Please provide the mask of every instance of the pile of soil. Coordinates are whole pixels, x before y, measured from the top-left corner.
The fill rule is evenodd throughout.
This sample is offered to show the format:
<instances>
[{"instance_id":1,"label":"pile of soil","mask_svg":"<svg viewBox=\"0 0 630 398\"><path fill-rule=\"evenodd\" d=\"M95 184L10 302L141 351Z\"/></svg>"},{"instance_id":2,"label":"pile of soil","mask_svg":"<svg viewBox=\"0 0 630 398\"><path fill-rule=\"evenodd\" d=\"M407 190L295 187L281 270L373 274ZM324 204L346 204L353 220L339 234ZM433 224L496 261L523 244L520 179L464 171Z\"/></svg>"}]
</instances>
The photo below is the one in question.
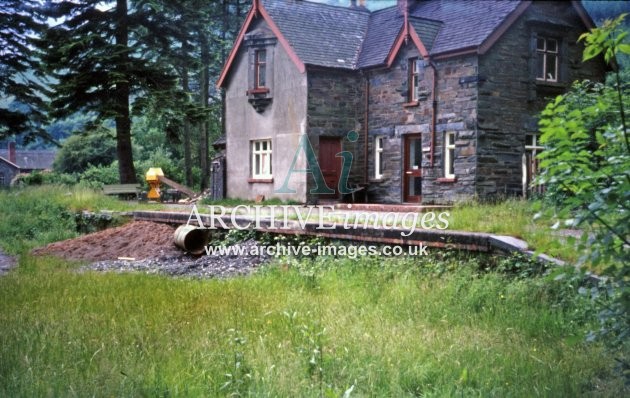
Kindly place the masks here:
<instances>
[{"instance_id":1,"label":"pile of soil","mask_svg":"<svg viewBox=\"0 0 630 398\"><path fill-rule=\"evenodd\" d=\"M120 227L113 228L72 239L58 242L33 250L34 255L51 255L70 260L88 261L90 264L80 268L81 271L122 272L141 272L153 274L206 278L229 277L250 274L270 258L265 255L250 255L226 253L196 256L189 255L175 246L172 240L175 228L166 224L141 221L135 221ZM242 246L246 253L260 253L254 250L254 246L258 246L258 242L251 240L238 243L232 246Z\"/></svg>"},{"instance_id":2,"label":"pile of soil","mask_svg":"<svg viewBox=\"0 0 630 398\"><path fill-rule=\"evenodd\" d=\"M121 257L135 258L136 260L169 256L179 256L184 253L176 247L173 242L174 227L166 224L141 221L135 221L125 225L72 239L53 243L43 247L33 250L33 254L40 255L51 255L70 260L96 261L115 260Z\"/></svg>"}]
</instances>

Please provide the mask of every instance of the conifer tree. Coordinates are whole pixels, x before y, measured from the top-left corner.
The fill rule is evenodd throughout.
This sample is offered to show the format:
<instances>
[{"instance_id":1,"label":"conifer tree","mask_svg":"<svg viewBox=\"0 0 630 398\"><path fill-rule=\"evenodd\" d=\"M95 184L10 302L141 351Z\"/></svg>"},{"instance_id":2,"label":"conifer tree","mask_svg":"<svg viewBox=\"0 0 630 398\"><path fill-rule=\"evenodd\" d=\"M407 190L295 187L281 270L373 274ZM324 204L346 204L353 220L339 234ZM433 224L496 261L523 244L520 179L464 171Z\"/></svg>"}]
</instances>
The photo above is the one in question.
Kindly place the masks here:
<instances>
[{"instance_id":1,"label":"conifer tree","mask_svg":"<svg viewBox=\"0 0 630 398\"><path fill-rule=\"evenodd\" d=\"M153 95L163 95L175 87L176 79L172 69L159 58L159 47L168 45L169 27L163 24L159 11L151 1L136 1L118 0L110 2L99 0L85 0L80 2L62 1L48 3L44 14L61 22L50 28L42 41L42 47L45 51L44 62L56 81L52 86L54 93L52 101L53 115L61 118L77 112L92 112L97 115L95 123L110 119L115 121L120 183L135 183L136 179L132 153L130 108L137 100Z\"/></svg>"},{"instance_id":2,"label":"conifer tree","mask_svg":"<svg viewBox=\"0 0 630 398\"><path fill-rule=\"evenodd\" d=\"M42 21L37 18L34 9L36 2L31 0L1 0L0 5L0 20L2 24L0 31L0 139L23 134L25 141L33 140L37 137L41 137L51 140L44 130L43 125L46 119L46 88L42 83L41 73L37 67L38 63L38 53L34 43L36 37L42 33L46 26Z\"/></svg>"}]
</instances>

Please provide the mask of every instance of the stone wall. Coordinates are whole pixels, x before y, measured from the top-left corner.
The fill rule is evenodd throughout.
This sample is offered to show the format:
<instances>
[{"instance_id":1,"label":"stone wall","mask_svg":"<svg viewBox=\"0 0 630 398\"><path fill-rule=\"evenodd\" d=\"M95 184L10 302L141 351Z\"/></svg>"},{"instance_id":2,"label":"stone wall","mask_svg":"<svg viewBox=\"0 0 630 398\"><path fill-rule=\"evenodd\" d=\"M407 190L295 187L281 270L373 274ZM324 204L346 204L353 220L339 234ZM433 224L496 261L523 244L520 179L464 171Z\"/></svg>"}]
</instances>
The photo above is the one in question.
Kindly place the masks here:
<instances>
[{"instance_id":1,"label":"stone wall","mask_svg":"<svg viewBox=\"0 0 630 398\"><path fill-rule=\"evenodd\" d=\"M477 81L477 61L475 56L455 58L435 63L438 81L436 93L437 108L433 164L430 158L432 112L433 69L426 61L420 73L420 97L417 104L408 103L408 71L409 59L420 56L417 50L411 43L401 50L391 68L370 71L369 155L370 201L382 203L400 203L404 200L402 189L404 136L408 134L421 134L423 151L422 172L422 203L442 203L451 202L474 194L476 163L475 144ZM455 167L456 181L444 181L443 148L445 132L457 132ZM374 179L374 139L378 136L385 136L383 178Z\"/></svg>"},{"instance_id":2,"label":"stone wall","mask_svg":"<svg viewBox=\"0 0 630 398\"><path fill-rule=\"evenodd\" d=\"M480 56L479 75L484 80L479 86L478 155L477 194L483 198L498 196L521 195L523 186L522 163L526 135L538 132L537 116L551 98L564 92L573 81L587 78L599 80L603 78L604 69L601 61L581 62L583 46L577 43L578 36L585 31L583 23L569 2L534 2L526 11L490 49L486 54ZM538 34L559 39L559 77L557 83L540 82L536 80L535 71L536 64L535 39Z\"/></svg>"},{"instance_id":3,"label":"stone wall","mask_svg":"<svg viewBox=\"0 0 630 398\"><path fill-rule=\"evenodd\" d=\"M364 156L364 132L363 127L365 95L364 97L364 80L360 73L335 69L312 68L308 67L307 72L308 85L307 126L308 136L316 155L319 151L319 136L342 138L342 150L351 152L353 156L352 166L348 183L352 185L363 183L363 171L365 167ZM348 139L348 133L352 131L358 132L358 139L353 142ZM313 176L309 174L307 185L309 191L313 186ZM309 202L316 201L317 197L307 194Z\"/></svg>"}]
</instances>

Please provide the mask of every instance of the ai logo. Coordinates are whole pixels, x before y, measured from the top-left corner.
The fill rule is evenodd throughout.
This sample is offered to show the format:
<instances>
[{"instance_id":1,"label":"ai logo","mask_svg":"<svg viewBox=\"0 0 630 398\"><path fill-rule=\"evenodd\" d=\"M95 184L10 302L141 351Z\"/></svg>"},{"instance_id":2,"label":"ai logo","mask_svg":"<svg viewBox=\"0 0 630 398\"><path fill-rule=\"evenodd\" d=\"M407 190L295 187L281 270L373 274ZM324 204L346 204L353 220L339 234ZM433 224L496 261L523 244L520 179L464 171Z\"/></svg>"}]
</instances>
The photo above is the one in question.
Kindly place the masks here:
<instances>
[{"instance_id":1,"label":"ai logo","mask_svg":"<svg viewBox=\"0 0 630 398\"><path fill-rule=\"evenodd\" d=\"M325 181L318 161L312 146L308 137L304 133L301 137L290 167L288 171L283 184L279 189L275 190L275 193L284 194L292 194L297 192L289 187L289 182L290 178L293 173L301 173L312 174L315 185L310 191L311 194L334 194L335 190L330 188ZM338 186L338 191L342 194L349 194L356 191L349 188L347 184L353 159L353 154L349 151L341 151L334 156L342 158L342 166ZM307 169L297 169L296 165L298 158L302 152L306 157L307 165ZM346 138L351 142L356 142L359 137L358 133L354 131L347 132Z\"/></svg>"}]
</instances>

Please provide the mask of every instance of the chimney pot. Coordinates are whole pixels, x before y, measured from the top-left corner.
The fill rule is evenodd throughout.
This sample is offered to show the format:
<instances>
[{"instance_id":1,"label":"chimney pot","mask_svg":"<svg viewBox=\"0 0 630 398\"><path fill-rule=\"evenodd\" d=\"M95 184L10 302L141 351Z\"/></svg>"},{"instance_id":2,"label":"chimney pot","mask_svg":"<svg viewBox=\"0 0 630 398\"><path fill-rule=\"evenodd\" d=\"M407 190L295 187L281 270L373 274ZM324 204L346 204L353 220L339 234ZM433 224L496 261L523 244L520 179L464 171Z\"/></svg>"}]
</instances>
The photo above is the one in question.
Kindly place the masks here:
<instances>
[{"instance_id":1,"label":"chimney pot","mask_svg":"<svg viewBox=\"0 0 630 398\"><path fill-rule=\"evenodd\" d=\"M9 159L8 160L13 163L17 162L16 161L16 155L15 142L12 141L8 143L8 155Z\"/></svg>"}]
</instances>

